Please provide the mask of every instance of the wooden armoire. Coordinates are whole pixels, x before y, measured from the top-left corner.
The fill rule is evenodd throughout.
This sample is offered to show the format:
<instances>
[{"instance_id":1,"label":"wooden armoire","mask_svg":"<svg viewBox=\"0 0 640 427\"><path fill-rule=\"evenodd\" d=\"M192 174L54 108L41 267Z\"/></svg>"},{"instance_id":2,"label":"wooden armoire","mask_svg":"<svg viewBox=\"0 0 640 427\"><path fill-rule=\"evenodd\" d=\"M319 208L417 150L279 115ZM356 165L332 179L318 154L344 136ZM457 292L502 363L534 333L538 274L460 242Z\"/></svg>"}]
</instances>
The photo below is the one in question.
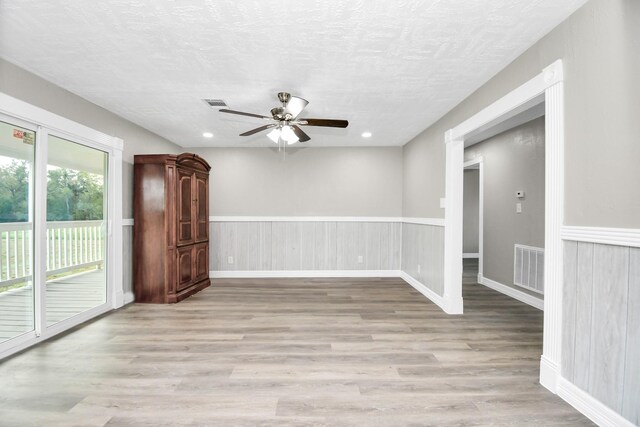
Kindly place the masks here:
<instances>
[{"instance_id":1,"label":"wooden armoire","mask_svg":"<svg viewBox=\"0 0 640 427\"><path fill-rule=\"evenodd\" d=\"M208 182L210 167L206 161L195 154L185 153L178 155L135 155L134 160L134 218L133 273L135 301L146 303L175 303L209 286L209 231L208 208Z\"/></svg>"}]
</instances>

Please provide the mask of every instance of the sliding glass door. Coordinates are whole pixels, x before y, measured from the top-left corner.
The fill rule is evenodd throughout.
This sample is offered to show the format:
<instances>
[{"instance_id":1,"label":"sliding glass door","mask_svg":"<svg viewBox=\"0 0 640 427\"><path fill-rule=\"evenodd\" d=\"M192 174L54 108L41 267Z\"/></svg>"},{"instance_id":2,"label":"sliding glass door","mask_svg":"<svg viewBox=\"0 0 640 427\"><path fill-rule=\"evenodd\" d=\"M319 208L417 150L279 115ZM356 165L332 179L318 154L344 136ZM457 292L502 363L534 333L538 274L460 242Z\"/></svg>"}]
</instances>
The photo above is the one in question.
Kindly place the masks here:
<instances>
[{"instance_id":1,"label":"sliding glass door","mask_svg":"<svg viewBox=\"0 0 640 427\"><path fill-rule=\"evenodd\" d=\"M111 225L112 219L121 217L121 183L122 141L0 93L0 359L122 305L124 297L121 286L122 265L120 220Z\"/></svg>"},{"instance_id":2,"label":"sliding glass door","mask_svg":"<svg viewBox=\"0 0 640 427\"><path fill-rule=\"evenodd\" d=\"M17 125L16 123L0 121L0 343L7 341L35 330L35 300L33 268L33 237L34 161L36 132L32 129L27 128L28 124Z\"/></svg>"}]
</instances>

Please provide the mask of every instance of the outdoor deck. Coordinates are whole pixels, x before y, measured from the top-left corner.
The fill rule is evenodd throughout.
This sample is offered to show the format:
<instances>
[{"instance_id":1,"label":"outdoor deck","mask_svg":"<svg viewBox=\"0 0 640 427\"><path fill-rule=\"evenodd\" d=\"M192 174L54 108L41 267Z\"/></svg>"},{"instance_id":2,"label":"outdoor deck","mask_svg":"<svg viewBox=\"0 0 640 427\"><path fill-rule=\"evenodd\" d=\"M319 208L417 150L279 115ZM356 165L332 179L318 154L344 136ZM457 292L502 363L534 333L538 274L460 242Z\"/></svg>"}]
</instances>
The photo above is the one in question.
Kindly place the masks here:
<instances>
[{"instance_id":1,"label":"outdoor deck","mask_svg":"<svg viewBox=\"0 0 640 427\"><path fill-rule=\"evenodd\" d=\"M105 302L105 292L104 270L96 270L55 280L47 283L46 290L46 297L47 305L46 309L47 325L51 325L73 316ZM0 342L33 329L33 301L32 288L27 287L0 293Z\"/></svg>"}]
</instances>

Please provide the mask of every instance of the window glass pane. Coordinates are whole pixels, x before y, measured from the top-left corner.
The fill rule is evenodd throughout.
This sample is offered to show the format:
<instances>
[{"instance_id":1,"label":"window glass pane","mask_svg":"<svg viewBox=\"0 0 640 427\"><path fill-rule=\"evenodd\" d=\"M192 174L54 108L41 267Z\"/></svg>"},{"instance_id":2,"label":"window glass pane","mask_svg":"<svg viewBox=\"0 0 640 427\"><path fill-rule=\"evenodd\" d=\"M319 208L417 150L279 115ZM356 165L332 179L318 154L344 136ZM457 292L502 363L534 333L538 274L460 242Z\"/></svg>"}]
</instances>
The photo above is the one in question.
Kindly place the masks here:
<instances>
[{"instance_id":1,"label":"window glass pane","mask_svg":"<svg viewBox=\"0 0 640 427\"><path fill-rule=\"evenodd\" d=\"M0 122L0 343L34 330L33 246L33 200L35 132L4 122Z\"/></svg>"},{"instance_id":2,"label":"window glass pane","mask_svg":"<svg viewBox=\"0 0 640 427\"><path fill-rule=\"evenodd\" d=\"M47 236L46 319L49 326L100 305L106 303L106 220L107 205L106 191L108 155L102 151L53 136L48 137L47 194Z\"/></svg>"}]
</instances>

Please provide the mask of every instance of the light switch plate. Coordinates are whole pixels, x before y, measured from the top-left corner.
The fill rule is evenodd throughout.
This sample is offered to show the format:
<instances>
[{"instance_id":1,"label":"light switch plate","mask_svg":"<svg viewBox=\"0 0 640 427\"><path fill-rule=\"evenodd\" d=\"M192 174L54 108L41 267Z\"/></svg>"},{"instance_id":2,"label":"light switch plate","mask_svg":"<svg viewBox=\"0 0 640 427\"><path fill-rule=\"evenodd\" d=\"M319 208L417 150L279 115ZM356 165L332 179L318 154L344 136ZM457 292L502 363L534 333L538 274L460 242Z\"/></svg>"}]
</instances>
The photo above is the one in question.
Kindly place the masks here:
<instances>
[{"instance_id":1,"label":"light switch plate","mask_svg":"<svg viewBox=\"0 0 640 427\"><path fill-rule=\"evenodd\" d=\"M522 204L520 203L516 203L516 213L522 213Z\"/></svg>"}]
</instances>

